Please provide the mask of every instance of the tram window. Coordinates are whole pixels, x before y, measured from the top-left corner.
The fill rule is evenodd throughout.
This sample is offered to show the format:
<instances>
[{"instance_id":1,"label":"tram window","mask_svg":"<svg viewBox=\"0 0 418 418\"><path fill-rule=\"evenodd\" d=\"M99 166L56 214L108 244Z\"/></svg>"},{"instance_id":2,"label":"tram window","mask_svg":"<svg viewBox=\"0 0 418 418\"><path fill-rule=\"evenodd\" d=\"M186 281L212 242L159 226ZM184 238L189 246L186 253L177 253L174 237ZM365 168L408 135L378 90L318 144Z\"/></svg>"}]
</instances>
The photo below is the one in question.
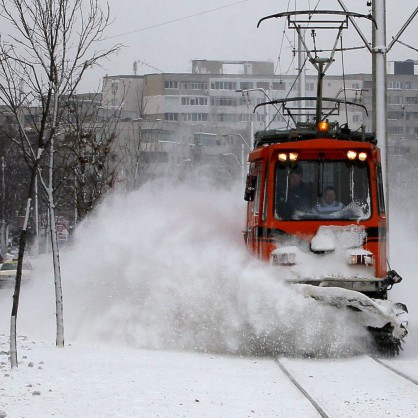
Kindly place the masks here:
<instances>
[{"instance_id":1,"label":"tram window","mask_svg":"<svg viewBox=\"0 0 418 418\"><path fill-rule=\"evenodd\" d=\"M385 210L384 189L381 164L379 164L378 167L377 173L378 195L378 199L379 213L383 213L386 211Z\"/></svg>"},{"instance_id":2,"label":"tram window","mask_svg":"<svg viewBox=\"0 0 418 418\"><path fill-rule=\"evenodd\" d=\"M263 207L262 219L264 222L267 218L267 208L269 203L268 199L268 195L267 190L268 186L267 179L268 181L268 176L265 176L264 186L264 190ZM268 166L266 171L267 173L268 171Z\"/></svg>"},{"instance_id":3,"label":"tram window","mask_svg":"<svg viewBox=\"0 0 418 418\"><path fill-rule=\"evenodd\" d=\"M255 189L254 206L254 214L259 214L260 206L261 185L262 185L261 181L262 173L262 166L261 162L255 164L256 183Z\"/></svg>"},{"instance_id":4,"label":"tram window","mask_svg":"<svg viewBox=\"0 0 418 418\"><path fill-rule=\"evenodd\" d=\"M254 199L256 184L257 179L255 175L249 174L248 173L246 180L246 185L245 189L244 200L249 202L254 200Z\"/></svg>"},{"instance_id":5,"label":"tram window","mask_svg":"<svg viewBox=\"0 0 418 418\"><path fill-rule=\"evenodd\" d=\"M369 171L366 164L341 161L299 161L296 165L290 166L277 163L275 175L275 218L281 220L333 219L348 220L357 220L368 219L371 215L371 207L369 177Z\"/></svg>"}]
</instances>

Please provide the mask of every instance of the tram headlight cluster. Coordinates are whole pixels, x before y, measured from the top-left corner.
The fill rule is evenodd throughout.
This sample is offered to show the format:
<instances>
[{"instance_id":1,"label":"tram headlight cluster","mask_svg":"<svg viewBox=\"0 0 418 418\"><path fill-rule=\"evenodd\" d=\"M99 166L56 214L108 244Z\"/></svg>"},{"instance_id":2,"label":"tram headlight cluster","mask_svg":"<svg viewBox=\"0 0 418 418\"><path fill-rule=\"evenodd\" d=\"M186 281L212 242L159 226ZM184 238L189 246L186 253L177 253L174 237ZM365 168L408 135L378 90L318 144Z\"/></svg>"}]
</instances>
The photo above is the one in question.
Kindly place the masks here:
<instances>
[{"instance_id":1,"label":"tram headlight cluster","mask_svg":"<svg viewBox=\"0 0 418 418\"><path fill-rule=\"evenodd\" d=\"M297 257L298 249L293 246L289 246L273 250L270 254L270 264L275 266L284 265L289 266L297 264Z\"/></svg>"},{"instance_id":2,"label":"tram headlight cluster","mask_svg":"<svg viewBox=\"0 0 418 418\"><path fill-rule=\"evenodd\" d=\"M295 265L296 263L296 254L294 253L282 253L280 254L272 254L271 257L271 264L274 265Z\"/></svg>"},{"instance_id":3,"label":"tram headlight cluster","mask_svg":"<svg viewBox=\"0 0 418 418\"><path fill-rule=\"evenodd\" d=\"M358 159L358 160L363 162L366 161L367 157L367 153L363 151L359 152L353 150L349 150L346 155L349 160L353 160Z\"/></svg>"},{"instance_id":4,"label":"tram headlight cluster","mask_svg":"<svg viewBox=\"0 0 418 418\"><path fill-rule=\"evenodd\" d=\"M348 264L353 265L357 265L374 266L375 264L375 259L373 253L363 250L352 250L348 255Z\"/></svg>"},{"instance_id":5,"label":"tram headlight cluster","mask_svg":"<svg viewBox=\"0 0 418 418\"><path fill-rule=\"evenodd\" d=\"M278 160L281 162L285 162L287 161L294 162L298 160L298 153L294 152L289 152L287 153L279 153L278 156Z\"/></svg>"}]
</instances>

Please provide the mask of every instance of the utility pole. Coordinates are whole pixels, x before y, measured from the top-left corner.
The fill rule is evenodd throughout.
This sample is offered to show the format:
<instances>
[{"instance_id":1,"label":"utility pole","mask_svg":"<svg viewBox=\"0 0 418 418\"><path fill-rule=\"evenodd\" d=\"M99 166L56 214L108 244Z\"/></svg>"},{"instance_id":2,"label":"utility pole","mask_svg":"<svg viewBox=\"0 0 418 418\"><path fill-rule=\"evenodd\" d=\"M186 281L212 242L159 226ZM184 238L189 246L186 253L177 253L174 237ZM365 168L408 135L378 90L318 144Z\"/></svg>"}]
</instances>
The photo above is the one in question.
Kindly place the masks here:
<instances>
[{"instance_id":1,"label":"utility pole","mask_svg":"<svg viewBox=\"0 0 418 418\"><path fill-rule=\"evenodd\" d=\"M298 33L298 72L299 76L298 81L298 97L306 97L306 76L305 61L306 55L304 47L303 39L302 39L306 31L300 28L297 33ZM300 122L306 122L306 115L300 115ZM301 100L300 106L302 109L305 108L305 100Z\"/></svg>"},{"instance_id":2,"label":"utility pole","mask_svg":"<svg viewBox=\"0 0 418 418\"><path fill-rule=\"evenodd\" d=\"M386 55L387 51L386 40L386 0L374 0L372 3L372 14L376 23L373 27L372 36L372 64L373 84L373 129L376 133L377 140L384 145L381 148L381 157L383 164L382 168L386 191L388 197L388 173L387 175L388 165L387 152L388 146L387 129L386 114L387 106L386 83Z\"/></svg>"}]
</instances>

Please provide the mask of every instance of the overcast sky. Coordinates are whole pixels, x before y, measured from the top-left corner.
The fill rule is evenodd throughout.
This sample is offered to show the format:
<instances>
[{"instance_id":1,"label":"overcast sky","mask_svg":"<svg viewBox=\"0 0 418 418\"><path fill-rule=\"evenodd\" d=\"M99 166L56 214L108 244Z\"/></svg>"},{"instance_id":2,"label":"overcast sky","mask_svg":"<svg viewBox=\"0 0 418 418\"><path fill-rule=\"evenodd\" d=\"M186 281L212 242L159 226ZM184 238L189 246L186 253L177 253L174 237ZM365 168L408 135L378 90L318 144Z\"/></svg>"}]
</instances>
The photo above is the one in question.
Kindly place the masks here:
<instances>
[{"instance_id":1,"label":"overcast sky","mask_svg":"<svg viewBox=\"0 0 418 418\"><path fill-rule=\"evenodd\" d=\"M337 0L240 0L213 0L209 2L202 0L184 0L177 2L166 0L108 0L114 24L107 31L108 39L100 45L104 47L119 43L125 45L120 53L104 64L105 69L92 71L82 86L92 90L104 75L133 74L133 62L138 59L138 74L158 72L187 72L191 70L192 59L247 60L266 60L276 63L276 73L287 73L292 66L290 41L293 41L294 31L285 29L286 19L274 19L264 22L258 30L257 21L264 16L295 9L325 9L342 10ZM417 7L417 0L386 0L387 14L387 44ZM370 72L371 61L369 53L356 51L345 55L346 72ZM388 60L418 59L418 53L399 44L388 56ZM418 47L415 36L418 29L418 18L417 16L400 39L405 43ZM348 9L363 14L368 14L370 9L366 0L344 0ZM363 43L352 26L344 34L344 45L359 46ZM359 22L367 38L371 39L370 23L366 20ZM334 72L338 72L339 67L335 66Z\"/></svg>"}]
</instances>

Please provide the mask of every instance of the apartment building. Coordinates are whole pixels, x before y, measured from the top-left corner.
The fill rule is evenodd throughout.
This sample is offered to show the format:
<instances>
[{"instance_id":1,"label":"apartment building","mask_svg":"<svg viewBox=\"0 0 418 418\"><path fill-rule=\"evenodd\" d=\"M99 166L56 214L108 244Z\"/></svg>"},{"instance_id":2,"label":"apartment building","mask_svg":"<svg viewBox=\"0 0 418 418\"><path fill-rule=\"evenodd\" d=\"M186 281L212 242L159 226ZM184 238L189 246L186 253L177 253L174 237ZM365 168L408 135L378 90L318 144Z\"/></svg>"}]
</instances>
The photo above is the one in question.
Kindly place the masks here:
<instances>
[{"instance_id":1,"label":"apartment building","mask_svg":"<svg viewBox=\"0 0 418 418\"><path fill-rule=\"evenodd\" d=\"M272 62L248 61L221 61L193 60L191 73L173 73L109 76L104 79L102 93L104 109L120 109L126 124L135 125L138 132L138 138L158 145L158 160L179 166L207 163L232 176L242 172L246 155L251 147L253 132L267 128L281 129L287 127L288 119L279 106L261 106L254 110L257 104L272 100L298 96L298 78L294 75L276 75ZM411 61L394 63L393 73L388 75L388 131L392 154L404 156L418 143L418 77L415 73L415 63ZM352 74L343 76L329 75L324 78L323 97L344 99L362 106L335 107L328 104L329 120L348 124L351 129L359 129L364 124L367 130L372 131L372 74ZM305 95L315 97L317 88L317 75L306 73ZM309 100L304 103L306 110L304 118L314 120L316 100Z\"/></svg>"}]
</instances>

